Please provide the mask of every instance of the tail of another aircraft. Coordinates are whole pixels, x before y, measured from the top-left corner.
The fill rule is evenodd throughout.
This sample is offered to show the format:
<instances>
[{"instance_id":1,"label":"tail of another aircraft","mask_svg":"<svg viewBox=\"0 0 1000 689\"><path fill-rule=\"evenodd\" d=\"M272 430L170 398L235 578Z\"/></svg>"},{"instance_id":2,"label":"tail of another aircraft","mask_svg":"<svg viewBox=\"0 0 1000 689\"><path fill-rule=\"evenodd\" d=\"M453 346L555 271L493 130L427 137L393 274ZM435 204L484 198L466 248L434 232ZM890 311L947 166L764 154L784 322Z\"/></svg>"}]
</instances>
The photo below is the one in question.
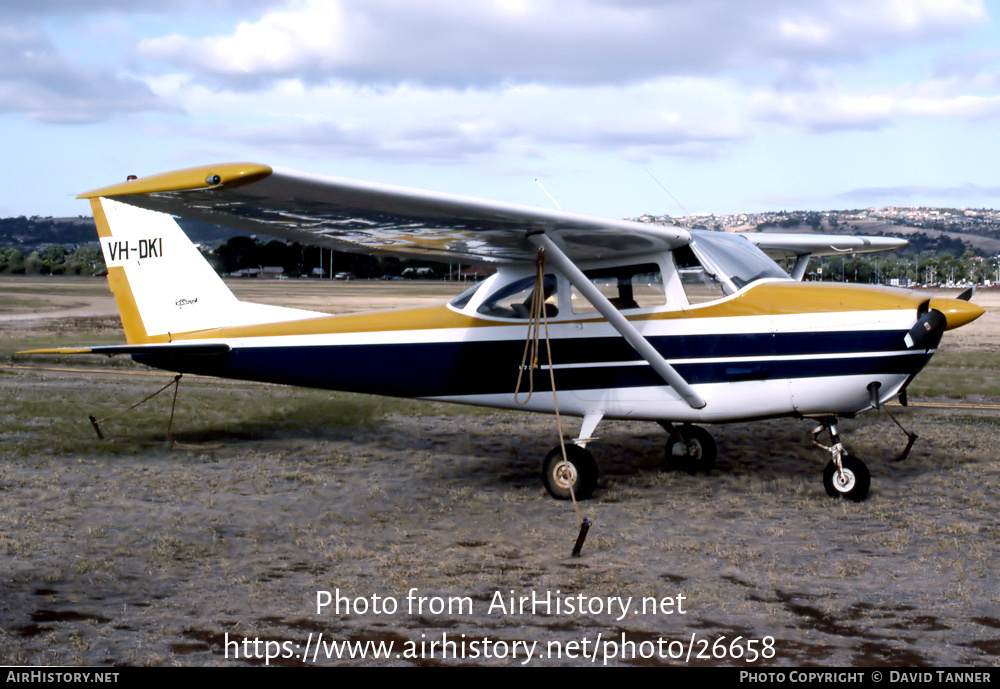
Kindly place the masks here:
<instances>
[{"instance_id":1,"label":"tail of another aircraft","mask_svg":"<svg viewBox=\"0 0 1000 689\"><path fill-rule=\"evenodd\" d=\"M140 209L104 198L94 198L92 205L102 249L108 269L108 281L116 299L128 344L147 344L184 339L185 335L220 327L281 322L325 315L321 313L239 301L184 233L171 216L162 213Z\"/></svg>"}]
</instances>

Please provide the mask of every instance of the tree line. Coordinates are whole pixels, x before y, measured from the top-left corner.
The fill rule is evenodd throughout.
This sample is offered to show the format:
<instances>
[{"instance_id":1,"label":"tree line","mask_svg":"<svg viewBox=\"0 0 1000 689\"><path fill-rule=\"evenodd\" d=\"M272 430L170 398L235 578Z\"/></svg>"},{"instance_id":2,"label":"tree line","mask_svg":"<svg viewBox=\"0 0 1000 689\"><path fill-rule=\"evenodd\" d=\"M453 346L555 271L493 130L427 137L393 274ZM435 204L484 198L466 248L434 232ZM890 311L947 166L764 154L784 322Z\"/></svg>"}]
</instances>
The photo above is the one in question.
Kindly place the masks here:
<instances>
[{"instance_id":1,"label":"tree line","mask_svg":"<svg viewBox=\"0 0 1000 689\"><path fill-rule=\"evenodd\" d=\"M321 268L324 275L329 276L339 273L351 273L358 278L377 278L385 276L400 276L408 267L432 268L431 275L444 276L449 274L448 264L400 259L388 256L375 256L334 251L274 240L263 242L248 236L236 236L227 240L214 249L202 248L202 253L218 273L226 275L245 269L272 267L281 267L284 275L294 277L313 275L315 270ZM60 243L36 249L0 248L0 274L55 275L95 275L105 270L105 263L100 247L92 244L75 248L68 248Z\"/></svg>"},{"instance_id":2,"label":"tree line","mask_svg":"<svg viewBox=\"0 0 1000 689\"><path fill-rule=\"evenodd\" d=\"M7 274L50 275L93 275L104 270L105 264L100 248L92 245L80 247L71 250L60 244L54 244L41 249L32 250L27 253L19 249L9 248L0 248L0 273Z\"/></svg>"},{"instance_id":3,"label":"tree line","mask_svg":"<svg viewBox=\"0 0 1000 689\"><path fill-rule=\"evenodd\" d=\"M449 274L448 264L402 259L389 256L350 253L303 245L297 242L287 243L277 240L263 242L251 237L239 236L229 239L211 252L202 252L218 272L224 275L247 269L270 267L282 267L284 276L301 277L313 275L320 267L326 276L349 272L359 279L375 279L385 276L400 276L407 268L430 267L434 276L445 276Z\"/></svg>"},{"instance_id":4,"label":"tree line","mask_svg":"<svg viewBox=\"0 0 1000 689\"><path fill-rule=\"evenodd\" d=\"M897 252L829 257L811 263L806 279L881 284L896 280L922 284L944 284L971 283L975 284L996 283L1000 280L1000 259L977 256L972 250L966 250L961 256L945 253L933 255L898 256Z\"/></svg>"},{"instance_id":5,"label":"tree line","mask_svg":"<svg viewBox=\"0 0 1000 689\"><path fill-rule=\"evenodd\" d=\"M910 235L911 245L897 252L851 255L812 260L806 279L878 284L896 280L927 284L970 282L979 284L1000 282L998 259L979 256L960 241L944 237L932 239L919 235ZM224 275L250 268L281 267L283 274L290 277L309 276L322 266L323 275L330 276L339 273L351 273L360 279L402 275L407 268L432 267L436 276L445 276L453 266L381 256L348 253L274 240L264 242L252 237L236 236L228 239L214 249L202 249L203 254L218 272ZM26 251L15 248L0 248L0 274L57 275L91 275L100 273L106 268L100 248L92 244L70 249L60 243Z\"/></svg>"}]
</instances>

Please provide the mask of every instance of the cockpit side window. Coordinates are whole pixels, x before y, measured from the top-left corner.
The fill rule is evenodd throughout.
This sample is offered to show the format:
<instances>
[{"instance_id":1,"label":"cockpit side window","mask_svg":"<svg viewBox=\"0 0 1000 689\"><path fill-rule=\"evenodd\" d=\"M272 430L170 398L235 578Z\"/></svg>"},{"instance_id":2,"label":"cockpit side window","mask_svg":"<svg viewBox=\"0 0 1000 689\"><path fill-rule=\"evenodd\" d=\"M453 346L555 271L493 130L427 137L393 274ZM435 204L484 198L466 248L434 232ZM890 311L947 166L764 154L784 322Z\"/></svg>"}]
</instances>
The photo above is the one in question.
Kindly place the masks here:
<instances>
[{"instance_id":1,"label":"cockpit side window","mask_svg":"<svg viewBox=\"0 0 1000 689\"><path fill-rule=\"evenodd\" d=\"M517 280L499 289L485 300L477 309L478 313L489 316L502 318L525 319L530 318L530 309L536 278L532 276ZM552 274L546 274L543 281L546 316L550 318L555 317L558 313L557 278Z\"/></svg>"},{"instance_id":2,"label":"cockpit side window","mask_svg":"<svg viewBox=\"0 0 1000 689\"><path fill-rule=\"evenodd\" d=\"M482 285L484 283L477 283L465 291L464 291L450 302L451 306L456 309L460 310L465 308Z\"/></svg>"},{"instance_id":3,"label":"cockpit side window","mask_svg":"<svg viewBox=\"0 0 1000 689\"><path fill-rule=\"evenodd\" d=\"M654 263L641 264L595 269L584 271L585 275L617 309L623 310L662 306L666 303L662 274L659 266ZM571 293L572 309L574 314L594 313L597 309L574 288Z\"/></svg>"},{"instance_id":4,"label":"cockpit side window","mask_svg":"<svg viewBox=\"0 0 1000 689\"><path fill-rule=\"evenodd\" d=\"M696 256L689 245L685 245L676 249L672 252L677 268L681 283L688 300L689 304L697 304L715 300L726 296L727 292L725 285L712 273L705 268Z\"/></svg>"}]
</instances>

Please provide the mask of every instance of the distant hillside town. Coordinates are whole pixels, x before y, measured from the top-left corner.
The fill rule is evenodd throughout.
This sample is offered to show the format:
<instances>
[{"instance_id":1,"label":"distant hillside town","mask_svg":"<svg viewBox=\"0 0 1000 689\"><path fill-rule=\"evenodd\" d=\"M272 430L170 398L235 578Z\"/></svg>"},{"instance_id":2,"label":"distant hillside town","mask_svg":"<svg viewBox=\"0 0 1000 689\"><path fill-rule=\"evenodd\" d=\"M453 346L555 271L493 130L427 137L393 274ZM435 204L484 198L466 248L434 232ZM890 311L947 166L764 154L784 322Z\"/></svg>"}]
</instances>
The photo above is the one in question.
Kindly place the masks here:
<instances>
[{"instance_id":1,"label":"distant hillside town","mask_svg":"<svg viewBox=\"0 0 1000 689\"><path fill-rule=\"evenodd\" d=\"M788 211L726 215L696 215L683 217L646 215L634 219L644 222L730 232L806 232L838 234L892 236L906 239L910 244L899 250L882 254L854 255L813 260L805 279L846 281L900 285L978 285L995 286L1000 282L1000 211L991 209L912 207L887 207L833 211Z\"/></svg>"},{"instance_id":2,"label":"distant hillside town","mask_svg":"<svg viewBox=\"0 0 1000 689\"><path fill-rule=\"evenodd\" d=\"M940 251L941 247L930 246L943 237L960 242L965 246L959 252L970 249L977 255L992 256L1000 253L1000 211L991 209L979 209L912 207L887 207L840 211L788 211L747 214L723 215L697 215L680 217L645 215L635 219L643 222L680 225L686 227L734 232L815 232L839 234L867 234L902 237L916 241L921 250ZM951 246L953 254L958 246Z\"/></svg>"},{"instance_id":3,"label":"distant hillside town","mask_svg":"<svg viewBox=\"0 0 1000 689\"><path fill-rule=\"evenodd\" d=\"M814 232L838 234L864 234L903 237L910 242L906 248L891 253L836 257L812 261L805 279L895 284L979 284L992 286L1000 283L1000 211L991 209L896 207L833 211L790 211L678 217L648 214L633 219L642 222L730 232ZM246 236L236 230L181 219L181 225L222 275L263 277L310 277L376 279L411 277L450 279L478 279L492 272L484 266L436 264L385 257L343 253L276 240ZM92 219L84 216L74 218L28 217L0 218L0 274L97 274L105 270Z\"/></svg>"}]
</instances>

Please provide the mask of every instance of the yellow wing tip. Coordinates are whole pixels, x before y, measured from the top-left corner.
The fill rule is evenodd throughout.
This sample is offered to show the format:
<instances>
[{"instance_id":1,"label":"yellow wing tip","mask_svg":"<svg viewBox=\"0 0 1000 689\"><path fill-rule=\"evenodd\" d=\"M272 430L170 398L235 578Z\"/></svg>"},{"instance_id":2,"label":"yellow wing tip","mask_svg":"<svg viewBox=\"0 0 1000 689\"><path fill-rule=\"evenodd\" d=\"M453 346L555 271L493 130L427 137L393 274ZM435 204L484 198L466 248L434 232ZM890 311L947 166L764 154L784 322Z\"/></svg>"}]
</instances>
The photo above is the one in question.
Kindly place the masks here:
<instances>
[{"instance_id":1,"label":"yellow wing tip","mask_svg":"<svg viewBox=\"0 0 1000 689\"><path fill-rule=\"evenodd\" d=\"M271 167L255 163L225 163L194 167L135 179L80 194L77 198L82 199L171 192L201 190L237 186L258 181L270 175L273 171Z\"/></svg>"}]
</instances>

